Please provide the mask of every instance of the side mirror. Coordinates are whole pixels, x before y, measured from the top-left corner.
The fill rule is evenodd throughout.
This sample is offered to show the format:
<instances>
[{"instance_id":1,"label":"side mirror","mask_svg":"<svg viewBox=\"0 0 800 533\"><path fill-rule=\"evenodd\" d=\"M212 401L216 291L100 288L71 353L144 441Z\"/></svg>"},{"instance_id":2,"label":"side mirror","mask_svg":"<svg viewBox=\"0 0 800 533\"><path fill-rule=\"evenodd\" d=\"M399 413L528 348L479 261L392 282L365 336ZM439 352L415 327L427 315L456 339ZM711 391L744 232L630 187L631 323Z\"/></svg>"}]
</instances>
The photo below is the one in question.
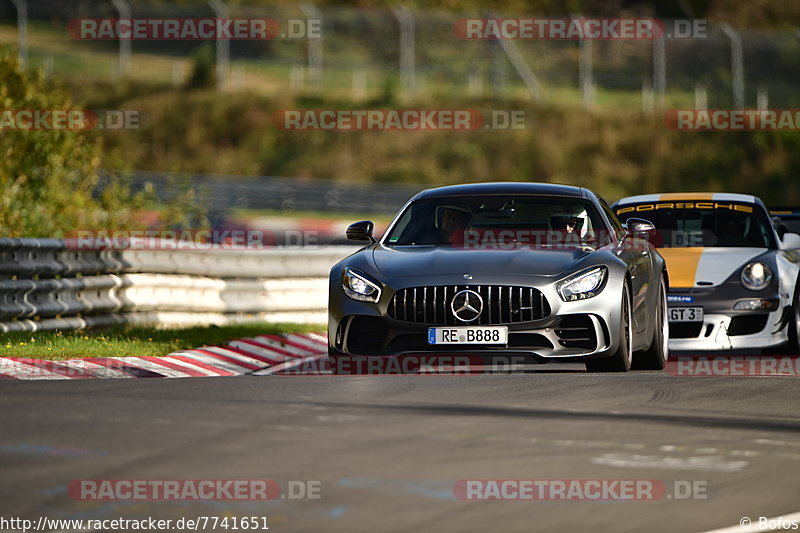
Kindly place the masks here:
<instances>
[{"instance_id":1,"label":"side mirror","mask_svg":"<svg viewBox=\"0 0 800 533\"><path fill-rule=\"evenodd\" d=\"M655 225L648 221L643 219L635 218L629 218L624 225L627 232L634 235L651 233L656 231Z\"/></svg>"},{"instance_id":2,"label":"side mirror","mask_svg":"<svg viewBox=\"0 0 800 533\"><path fill-rule=\"evenodd\" d=\"M772 221L779 238L782 240L785 234L789 232L788 228L779 217L773 215Z\"/></svg>"},{"instance_id":3,"label":"side mirror","mask_svg":"<svg viewBox=\"0 0 800 533\"><path fill-rule=\"evenodd\" d=\"M346 231L346 235L349 240L362 241L369 241L371 244L377 241L373 238L374 225L372 221L360 221L349 226Z\"/></svg>"},{"instance_id":4,"label":"side mirror","mask_svg":"<svg viewBox=\"0 0 800 533\"><path fill-rule=\"evenodd\" d=\"M800 249L800 235L793 233L785 233L781 240L781 248L785 250L791 250Z\"/></svg>"}]
</instances>

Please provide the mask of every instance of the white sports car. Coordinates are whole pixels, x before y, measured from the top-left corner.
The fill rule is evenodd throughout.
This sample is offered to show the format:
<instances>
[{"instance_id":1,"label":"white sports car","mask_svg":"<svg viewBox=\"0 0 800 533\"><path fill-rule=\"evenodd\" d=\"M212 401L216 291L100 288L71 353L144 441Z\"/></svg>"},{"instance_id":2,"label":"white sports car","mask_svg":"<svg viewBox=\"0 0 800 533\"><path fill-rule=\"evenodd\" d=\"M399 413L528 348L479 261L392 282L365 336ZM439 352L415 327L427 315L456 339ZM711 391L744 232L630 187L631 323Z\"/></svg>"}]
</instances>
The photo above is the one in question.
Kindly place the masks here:
<instances>
[{"instance_id":1,"label":"white sports car","mask_svg":"<svg viewBox=\"0 0 800 533\"><path fill-rule=\"evenodd\" d=\"M800 256L795 252L800 246L800 235L789 233L779 236L762 201L751 195L720 193L671 193L642 195L624 198L614 204L613 209L622 222L632 217L649 219L658 229L653 241L666 261L669 279L670 350L723 350L759 348L771 353L800 354L798 335L800 328Z\"/></svg>"}]
</instances>

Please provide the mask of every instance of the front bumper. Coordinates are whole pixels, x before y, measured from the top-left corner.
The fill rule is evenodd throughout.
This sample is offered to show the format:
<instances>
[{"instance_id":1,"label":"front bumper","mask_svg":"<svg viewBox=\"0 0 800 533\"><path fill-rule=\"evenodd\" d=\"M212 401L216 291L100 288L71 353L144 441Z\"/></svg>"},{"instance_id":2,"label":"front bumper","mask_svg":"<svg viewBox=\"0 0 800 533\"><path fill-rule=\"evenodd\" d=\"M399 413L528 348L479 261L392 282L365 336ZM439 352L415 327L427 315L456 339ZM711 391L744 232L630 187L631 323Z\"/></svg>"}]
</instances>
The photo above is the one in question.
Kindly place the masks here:
<instances>
[{"instance_id":1,"label":"front bumper","mask_svg":"<svg viewBox=\"0 0 800 533\"><path fill-rule=\"evenodd\" d=\"M669 346L670 350L684 351L688 350L707 351L769 348L788 342L788 336L786 327L776 330L781 324L784 309L780 309L762 317L755 315L748 318L753 320L754 325L764 321L765 325L763 329L753 334L731 335L732 316L720 314L705 315L700 333L697 337L683 338L670 337Z\"/></svg>"},{"instance_id":2,"label":"front bumper","mask_svg":"<svg viewBox=\"0 0 800 533\"><path fill-rule=\"evenodd\" d=\"M440 323L421 323L391 318L388 313L389 303L397 290L418 286L448 285L453 281L452 277L414 276L403 280L403 286L387 288L377 304L352 300L341 291L338 280L332 280L329 305L329 336L332 353L365 356L385 356L442 354L509 355L521 355L535 363L555 359L580 359L609 356L619 345L620 312L622 280L610 278L602 292L593 298L574 302L563 302L557 294L552 280L514 279L476 276L469 285L518 285L534 287L542 292L550 307L550 314L542 319L522 322L490 324L507 326L509 330L509 341L507 345L450 345L440 346L428 344L428 327L447 325Z\"/></svg>"},{"instance_id":3,"label":"front bumper","mask_svg":"<svg viewBox=\"0 0 800 533\"><path fill-rule=\"evenodd\" d=\"M776 288L763 291L747 291L737 284L728 283L712 288L699 288L688 290L671 290L669 296L691 300L677 304L670 302L668 307L702 307L704 311L703 321L695 323L670 323L670 333L669 348L676 351L715 351L749 349L760 349L780 345L788 341L788 330L787 326L790 309L788 299L779 294ZM736 311L733 307L738 300L755 298L779 301L777 309L773 311Z\"/></svg>"}]
</instances>

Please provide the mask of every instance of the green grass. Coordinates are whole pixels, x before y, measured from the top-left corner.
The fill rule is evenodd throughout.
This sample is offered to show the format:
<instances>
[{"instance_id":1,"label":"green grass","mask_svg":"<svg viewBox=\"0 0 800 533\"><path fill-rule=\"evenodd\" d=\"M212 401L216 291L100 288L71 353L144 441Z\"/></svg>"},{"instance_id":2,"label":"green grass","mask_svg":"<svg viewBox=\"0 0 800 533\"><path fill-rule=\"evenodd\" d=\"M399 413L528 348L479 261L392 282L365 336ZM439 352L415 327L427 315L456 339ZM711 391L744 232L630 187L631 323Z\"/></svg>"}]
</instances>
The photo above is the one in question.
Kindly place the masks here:
<instances>
[{"instance_id":1,"label":"green grass","mask_svg":"<svg viewBox=\"0 0 800 533\"><path fill-rule=\"evenodd\" d=\"M0 335L0 357L31 358L50 360L59 360L98 357L147 356L163 356L177 350L194 348L206 345L218 345L237 338L248 337L264 334L277 334L290 332L322 331L323 326L313 325L266 323L252 323L239 325L159 329L148 327L115 327L93 330L46 332L16 332Z\"/></svg>"}]
</instances>

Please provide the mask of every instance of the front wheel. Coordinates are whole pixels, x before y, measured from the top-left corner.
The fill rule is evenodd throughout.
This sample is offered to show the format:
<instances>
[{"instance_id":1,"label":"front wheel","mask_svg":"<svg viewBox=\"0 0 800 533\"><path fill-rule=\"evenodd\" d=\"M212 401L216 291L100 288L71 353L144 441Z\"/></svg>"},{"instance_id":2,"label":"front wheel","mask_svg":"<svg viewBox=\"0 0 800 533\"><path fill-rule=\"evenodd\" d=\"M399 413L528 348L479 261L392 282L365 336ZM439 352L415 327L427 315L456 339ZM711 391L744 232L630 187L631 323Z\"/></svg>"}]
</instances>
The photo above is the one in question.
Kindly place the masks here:
<instances>
[{"instance_id":1,"label":"front wheel","mask_svg":"<svg viewBox=\"0 0 800 533\"><path fill-rule=\"evenodd\" d=\"M789 341L787 348L788 355L800 355L800 302L797 296L793 307L793 320L789 325Z\"/></svg>"},{"instance_id":2,"label":"front wheel","mask_svg":"<svg viewBox=\"0 0 800 533\"><path fill-rule=\"evenodd\" d=\"M800 279L798 279L797 286L793 303L790 309L790 315L787 326L788 339L788 343L773 347L767 348L762 350L762 354L767 355L800 355Z\"/></svg>"},{"instance_id":3,"label":"front wheel","mask_svg":"<svg viewBox=\"0 0 800 533\"><path fill-rule=\"evenodd\" d=\"M795 294L792 307L792 315L788 325L789 331L788 329L789 342L787 346L788 355L800 355L800 277L796 283Z\"/></svg>"},{"instance_id":4,"label":"front wheel","mask_svg":"<svg viewBox=\"0 0 800 533\"><path fill-rule=\"evenodd\" d=\"M795 294L792 305L790 309L790 315L787 326L788 339L788 343L782 344L778 346L762 349L762 355L800 355L800 278L798 278L795 290Z\"/></svg>"},{"instance_id":5,"label":"front wheel","mask_svg":"<svg viewBox=\"0 0 800 533\"><path fill-rule=\"evenodd\" d=\"M593 372L627 372L632 366L633 345L631 299L629 286L626 282L624 285L621 306L621 316L619 334L619 346L617 351L611 356L607 358L593 359L587 360L585 364L588 371Z\"/></svg>"},{"instance_id":6,"label":"front wheel","mask_svg":"<svg viewBox=\"0 0 800 533\"><path fill-rule=\"evenodd\" d=\"M659 292L659 301L658 306L653 315L655 320L653 338L650 346L647 350L636 354L634 361L634 368L644 370L661 370L665 368L668 356L669 328L667 313L667 306L666 285L662 276L660 283Z\"/></svg>"}]
</instances>

